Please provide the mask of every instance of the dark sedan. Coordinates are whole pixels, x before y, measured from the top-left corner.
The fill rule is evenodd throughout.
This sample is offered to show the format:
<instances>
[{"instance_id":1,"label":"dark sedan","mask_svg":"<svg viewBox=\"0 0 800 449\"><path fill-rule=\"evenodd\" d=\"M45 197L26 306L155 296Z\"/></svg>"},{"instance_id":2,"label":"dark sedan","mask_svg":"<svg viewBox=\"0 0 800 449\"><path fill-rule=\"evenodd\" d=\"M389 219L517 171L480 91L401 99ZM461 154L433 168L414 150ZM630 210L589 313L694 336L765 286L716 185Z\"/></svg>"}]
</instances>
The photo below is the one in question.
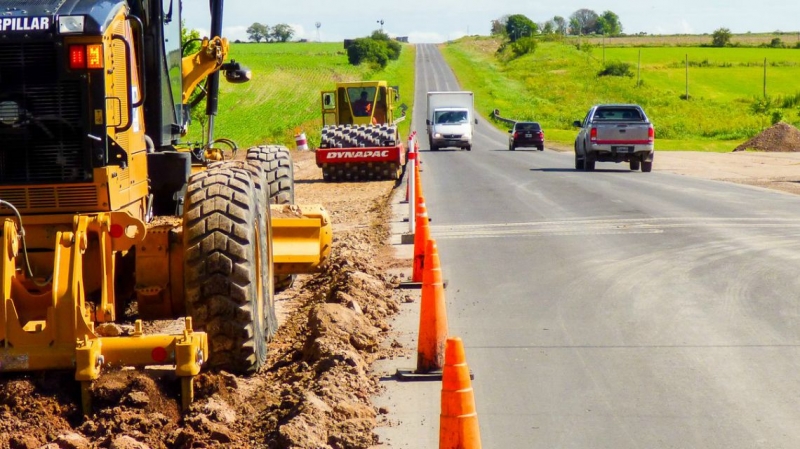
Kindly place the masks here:
<instances>
[{"instance_id":1,"label":"dark sedan","mask_svg":"<svg viewBox=\"0 0 800 449\"><path fill-rule=\"evenodd\" d=\"M544 149L544 133L539 123L537 122L516 122L511 130L509 130L509 150L512 151L519 147L534 147L541 151Z\"/></svg>"}]
</instances>

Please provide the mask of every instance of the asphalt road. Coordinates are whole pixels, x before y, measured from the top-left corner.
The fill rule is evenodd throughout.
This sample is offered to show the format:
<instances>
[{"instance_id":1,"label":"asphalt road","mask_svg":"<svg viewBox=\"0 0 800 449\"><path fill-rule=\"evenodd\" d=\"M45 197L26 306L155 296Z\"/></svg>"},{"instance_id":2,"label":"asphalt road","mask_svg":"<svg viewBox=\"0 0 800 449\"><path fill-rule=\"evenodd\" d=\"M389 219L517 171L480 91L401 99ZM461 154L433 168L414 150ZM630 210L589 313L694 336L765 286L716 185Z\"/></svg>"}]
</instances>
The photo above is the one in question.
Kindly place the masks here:
<instances>
[{"instance_id":1,"label":"asphalt road","mask_svg":"<svg viewBox=\"0 0 800 449\"><path fill-rule=\"evenodd\" d=\"M418 45L415 126L420 136L423 190L448 287L446 293L449 334L463 338L474 387L483 448L800 448L800 230L800 197L774 191L663 173L630 172L625 164L599 163L595 172L575 172L572 153L528 150L507 151L507 135L481 119L472 151L428 151L424 127L425 92L435 90L458 90L457 82L434 45ZM439 384L402 384L385 379L392 426L380 432L388 447L438 447ZM404 323L413 329L413 317Z\"/></svg>"}]
</instances>

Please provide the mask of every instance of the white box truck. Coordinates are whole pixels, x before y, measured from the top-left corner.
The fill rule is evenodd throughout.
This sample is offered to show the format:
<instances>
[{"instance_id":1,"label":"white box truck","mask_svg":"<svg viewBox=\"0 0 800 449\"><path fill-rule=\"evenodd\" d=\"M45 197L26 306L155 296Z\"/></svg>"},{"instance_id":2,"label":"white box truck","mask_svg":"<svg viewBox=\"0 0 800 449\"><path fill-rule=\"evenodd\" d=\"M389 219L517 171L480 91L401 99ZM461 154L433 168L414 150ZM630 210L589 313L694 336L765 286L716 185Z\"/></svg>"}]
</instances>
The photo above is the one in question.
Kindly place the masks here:
<instances>
[{"instance_id":1,"label":"white box truck","mask_svg":"<svg viewBox=\"0 0 800 449\"><path fill-rule=\"evenodd\" d=\"M478 123L474 110L474 99L473 92L467 91L444 91L440 92L427 92L427 114L426 121L430 150L436 151L442 148L453 147L465 149L469 151L472 149L474 126Z\"/></svg>"}]
</instances>

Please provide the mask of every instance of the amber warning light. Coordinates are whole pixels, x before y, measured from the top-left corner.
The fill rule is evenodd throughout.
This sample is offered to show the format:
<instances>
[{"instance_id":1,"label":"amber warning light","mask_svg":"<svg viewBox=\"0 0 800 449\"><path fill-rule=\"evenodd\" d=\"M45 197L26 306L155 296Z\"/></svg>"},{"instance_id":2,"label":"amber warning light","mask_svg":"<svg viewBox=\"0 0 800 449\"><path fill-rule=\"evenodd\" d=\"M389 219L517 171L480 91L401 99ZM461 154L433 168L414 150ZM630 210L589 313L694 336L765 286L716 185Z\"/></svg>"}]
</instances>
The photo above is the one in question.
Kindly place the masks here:
<instances>
[{"instance_id":1,"label":"amber warning light","mask_svg":"<svg viewBox=\"0 0 800 449\"><path fill-rule=\"evenodd\" d=\"M71 70L90 69L99 69L103 67L103 63L102 44L91 44L89 45L71 45L69 48L69 66Z\"/></svg>"}]
</instances>

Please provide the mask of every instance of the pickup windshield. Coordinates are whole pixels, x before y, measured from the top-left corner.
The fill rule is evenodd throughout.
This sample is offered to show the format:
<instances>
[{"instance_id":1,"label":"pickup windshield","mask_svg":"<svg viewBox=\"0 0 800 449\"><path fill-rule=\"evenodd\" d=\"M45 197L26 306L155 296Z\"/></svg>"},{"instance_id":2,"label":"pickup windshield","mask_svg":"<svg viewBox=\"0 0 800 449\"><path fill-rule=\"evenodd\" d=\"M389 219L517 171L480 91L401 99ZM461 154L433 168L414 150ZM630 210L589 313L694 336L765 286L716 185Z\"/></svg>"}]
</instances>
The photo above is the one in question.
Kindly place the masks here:
<instances>
[{"instance_id":1,"label":"pickup windshield","mask_svg":"<svg viewBox=\"0 0 800 449\"><path fill-rule=\"evenodd\" d=\"M468 122L467 117L467 111L440 111L435 113L435 124L460 124Z\"/></svg>"},{"instance_id":2,"label":"pickup windshield","mask_svg":"<svg viewBox=\"0 0 800 449\"><path fill-rule=\"evenodd\" d=\"M602 108L598 108L594 115L594 120L601 121L642 121L643 118L639 110L635 108L623 107L606 107Z\"/></svg>"}]
</instances>

